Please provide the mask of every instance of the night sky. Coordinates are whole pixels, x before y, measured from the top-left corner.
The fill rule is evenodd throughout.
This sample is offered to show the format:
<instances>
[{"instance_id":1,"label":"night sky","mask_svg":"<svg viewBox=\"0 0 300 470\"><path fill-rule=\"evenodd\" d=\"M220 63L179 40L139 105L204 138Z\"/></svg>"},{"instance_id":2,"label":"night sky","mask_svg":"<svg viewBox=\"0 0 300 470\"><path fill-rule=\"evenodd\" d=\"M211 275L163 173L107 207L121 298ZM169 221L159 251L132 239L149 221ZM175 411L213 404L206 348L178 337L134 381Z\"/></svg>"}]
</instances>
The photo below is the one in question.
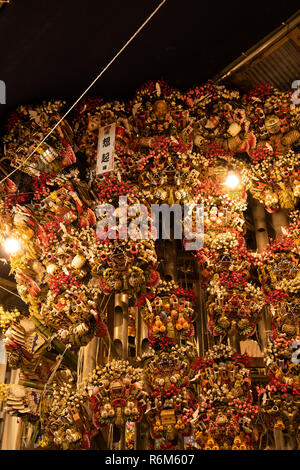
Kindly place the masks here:
<instances>
[{"instance_id":1,"label":"night sky","mask_svg":"<svg viewBox=\"0 0 300 470\"><path fill-rule=\"evenodd\" d=\"M3 6L0 10L0 80L5 80L7 92L7 105L0 105L0 124L3 124L8 114L21 104L38 102L48 98L64 98L71 102L75 100L143 22L160 2L152 0L105 1L101 0L78 1L64 0L11 0L11 4ZM290 0L286 2L243 2L220 2L193 0L168 0L156 15L129 47L103 76L90 93L108 99L116 97L129 98L138 87L148 80L164 78L172 85L184 90L211 78L232 61L296 12L300 2Z\"/></svg>"}]
</instances>

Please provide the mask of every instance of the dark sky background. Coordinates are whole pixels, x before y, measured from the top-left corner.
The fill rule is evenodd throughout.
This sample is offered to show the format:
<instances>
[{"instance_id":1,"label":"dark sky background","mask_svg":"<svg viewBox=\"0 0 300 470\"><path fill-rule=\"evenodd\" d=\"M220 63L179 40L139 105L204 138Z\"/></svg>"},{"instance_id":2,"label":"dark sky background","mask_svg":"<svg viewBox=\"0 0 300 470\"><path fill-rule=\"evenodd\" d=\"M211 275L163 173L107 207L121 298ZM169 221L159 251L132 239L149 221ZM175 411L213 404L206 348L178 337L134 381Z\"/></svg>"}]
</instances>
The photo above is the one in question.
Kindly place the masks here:
<instances>
[{"instance_id":1,"label":"dark sky background","mask_svg":"<svg viewBox=\"0 0 300 470\"><path fill-rule=\"evenodd\" d=\"M156 0L90 0L86 1L58 0L11 0L11 4L0 8L0 79L5 81L7 92L7 105L0 105L0 125L4 123L8 114L21 104L38 102L51 97L65 98L70 102L74 101L137 29L160 2ZM295 13L299 7L299 1L276 2L272 1L225 1L221 2L197 0L168 0L161 9L129 47L96 84L90 94L109 99L116 97L129 98L139 86L150 79L164 78L172 85L185 90L212 77L233 60Z\"/></svg>"}]
</instances>

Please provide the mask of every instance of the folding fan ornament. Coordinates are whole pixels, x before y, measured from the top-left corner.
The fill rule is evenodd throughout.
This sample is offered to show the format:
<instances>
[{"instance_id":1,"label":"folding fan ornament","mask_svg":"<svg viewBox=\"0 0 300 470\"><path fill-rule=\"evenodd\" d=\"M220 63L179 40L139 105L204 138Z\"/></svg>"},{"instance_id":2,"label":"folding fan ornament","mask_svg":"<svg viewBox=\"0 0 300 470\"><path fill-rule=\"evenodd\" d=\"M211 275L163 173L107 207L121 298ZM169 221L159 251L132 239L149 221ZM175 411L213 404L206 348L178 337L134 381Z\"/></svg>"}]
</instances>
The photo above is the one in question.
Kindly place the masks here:
<instances>
[{"instance_id":1,"label":"folding fan ornament","mask_svg":"<svg viewBox=\"0 0 300 470\"><path fill-rule=\"evenodd\" d=\"M44 102L38 106L22 106L17 109L16 113L12 116L8 125L8 132L4 137L4 150L5 156L11 160L11 164L17 167L21 166L21 170L33 176L38 176L43 172L48 173L50 172L57 173L76 162L76 157L73 150L73 132L66 120L63 120L45 141L40 145L41 142L51 129L59 122L65 102L57 101ZM39 144L39 147L35 152L35 149ZM28 158L33 151L35 153Z\"/></svg>"},{"instance_id":2,"label":"folding fan ornament","mask_svg":"<svg viewBox=\"0 0 300 470\"><path fill-rule=\"evenodd\" d=\"M39 405L41 395L41 391L36 389L14 384L7 385L7 392L5 400L5 409L9 416L21 417L24 420L28 421L32 423L36 423L39 419L38 407Z\"/></svg>"},{"instance_id":3,"label":"folding fan ornament","mask_svg":"<svg viewBox=\"0 0 300 470\"><path fill-rule=\"evenodd\" d=\"M74 365L74 359L70 354L67 347L58 342L53 336L49 336L49 332L42 328L43 334L36 326L36 322L25 317L21 317L18 323L12 324L5 334L4 344L6 350L8 366L12 369L20 369L19 378L19 384L24 392L22 395L23 404L18 402L22 410L25 408L26 419L34 420L38 419L39 411L38 406L40 399L39 390L42 390L47 383L50 376L55 373L63 359L63 367L70 364L73 369L76 367L76 360ZM58 360L53 353L55 351L59 352L61 356ZM16 400L11 390L12 398L12 406ZM51 349L52 354L48 354Z\"/></svg>"},{"instance_id":4,"label":"folding fan ornament","mask_svg":"<svg viewBox=\"0 0 300 470\"><path fill-rule=\"evenodd\" d=\"M143 369L131 366L128 361L117 360L113 360L105 366L97 366L89 376L84 387L89 396L88 400L90 408L93 413L93 422L96 428L103 427L109 424L114 424L117 426L121 426L127 422L135 422L140 420L145 410L147 393L144 391L143 378Z\"/></svg>"},{"instance_id":5,"label":"folding fan ornament","mask_svg":"<svg viewBox=\"0 0 300 470\"><path fill-rule=\"evenodd\" d=\"M12 369L17 369L20 367L29 374L36 370L36 375L38 375L38 364L41 360L41 357L43 353L43 348L46 344L46 340L36 329L34 323L24 316L19 316L10 324L9 328L5 331L3 343L4 342L8 357L8 363Z\"/></svg>"},{"instance_id":6,"label":"folding fan ornament","mask_svg":"<svg viewBox=\"0 0 300 470\"><path fill-rule=\"evenodd\" d=\"M228 346L220 344L207 351L204 358L197 358L191 366L196 374L195 381L197 385L198 394L197 398L198 404L198 415L196 424L195 439L202 450L244 450L253 448L256 438L254 427L254 421L259 408L253 402L249 365L249 359L246 355L240 356Z\"/></svg>"}]
</instances>

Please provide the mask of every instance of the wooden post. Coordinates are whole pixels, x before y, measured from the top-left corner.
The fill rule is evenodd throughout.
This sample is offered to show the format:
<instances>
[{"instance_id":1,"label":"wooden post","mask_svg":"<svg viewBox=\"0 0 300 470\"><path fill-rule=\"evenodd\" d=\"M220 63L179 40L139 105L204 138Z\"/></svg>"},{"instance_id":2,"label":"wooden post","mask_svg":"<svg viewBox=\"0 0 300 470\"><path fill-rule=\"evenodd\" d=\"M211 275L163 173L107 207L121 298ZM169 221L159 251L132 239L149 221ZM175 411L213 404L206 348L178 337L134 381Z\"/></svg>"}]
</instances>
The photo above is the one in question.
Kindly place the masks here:
<instances>
[{"instance_id":1,"label":"wooden post","mask_svg":"<svg viewBox=\"0 0 300 470\"><path fill-rule=\"evenodd\" d=\"M165 240L164 243L164 253L165 257L164 268L164 276L166 281L174 280L176 283L177 277L177 264L176 260L177 256L176 244L176 240L172 239L170 240Z\"/></svg>"},{"instance_id":2,"label":"wooden post","mask_svg":"<svg viewBox=\"0 0 300 470\"><path fill-rule=\"evenodd\" d=\"M205 298L205 292L201 289L199 279L194 284L194 289L198 300L199 308L199 313L196 317L196 324L197 346L199 356L203 356L208 348L207 327L206 317ZM198 264L196 272L200 275L200 268Z\"/></svg>"},{"instance_id":3,"label":"wooden post","mask_svg":"<svg viewBox=\"0 0 300 470\"><path fill-rule=\"evenodd\" d=\"M269 240L266 221L266 216L264 208L262 204L258 200L253 199L251 204L255 231L256 243L258 252L262 252L267 244L268 244Z\"/></svg>"},{"instance_id":4,"label":"wooden post","mask_svg":"<svg viewBox=\"0 0 300 470\"><path fill-rule=\"evenodd\" d=\"M113 333L113 343L116 350L119 356L124 360L128 360L128 294L122 292L115 294L114 324ZM125 450L125 425L122 425L121 428L116 429L116 427L114 424L113 431L113 436L114 446L120 450ZM115 436L119 436L119 440L115 440L118 438Z\"/></svg>"},{"instance_id":5,"label":"wooden post","mask_svg":"<svg viewBox=\"0 0 300 470\"><path fill-rule=\"evenodd\" d=\"M266 216L264 208L262 204L258 200L253 199L251 204L255 231L257 250L260 254L264 250L269 241L268 230L267 232ZM258 324L258 331L262 350L266 349L267 343L267 338L266 331L271 329L271 319L269 311L266 307L262 313L262 317Z\"/></svg>"},{"instance_id":6,"label":"wooden post","mask_svg":"<svg viewBox=\"0 0 300 470\"><path fill-rule=\"evenodd\" d=\"M285 209L279 209L279 210L273 213L272 216L272 222L275 233L277 238L281 239L282 237L282 232L281 228L288 225L288 211Z\"/></svg>"},{"instance_id":7,"label":"wooden post","mask_svg":"<svg viewBox=\"0 0 300 470\"><path fill-rule=\"evenodd\" d=\"M97 357L100 344L100 339L94 336L92 339L86 346L82 346L79 353L78 362L81 361L81 370L78 379L79 383L83 379L87 377L92 370L96 368L97 362Z\"/></svg>"},{"instance_id":8,"label":"wooden post","mask_svg":"<svg viewBox=\"0 0 300 470\"><path fill-rule=\"evenodd\" d=\"M18 450L20 445L20 439L21 419L17 417L7 415L6 413L4 424L3 434L2 441L1 450ZM10 384L18 384L19 378L20 369L12 370L11 373Z\"/></svg>"},{"instance_id":9,"label":"wooden post","mask_svg":"<svg viewBox=\"0 0 300 470\"><path fill-rule=\"evenodd\" d=\"M113 342L115 347L119 355L123 360L127 360L128 356L128 295L124 293L115 294L115 304L114 319Z\"/></svg>"},{"instance_id":10,"label":"wooden post","mask_svg":"<svg viewBox=\"0 0 300 470\"><path fill-rule=\"evenodd\" d=\"M147 351L149 347L148 334L148 329L142 317L141 316L138 308L136 308L136 354L138 357L142 357L143 353ZM149 436L149 428L144 417L140 422L135 424L135 450L145 450L148 448Z\"/></svg>"}]
</instances>

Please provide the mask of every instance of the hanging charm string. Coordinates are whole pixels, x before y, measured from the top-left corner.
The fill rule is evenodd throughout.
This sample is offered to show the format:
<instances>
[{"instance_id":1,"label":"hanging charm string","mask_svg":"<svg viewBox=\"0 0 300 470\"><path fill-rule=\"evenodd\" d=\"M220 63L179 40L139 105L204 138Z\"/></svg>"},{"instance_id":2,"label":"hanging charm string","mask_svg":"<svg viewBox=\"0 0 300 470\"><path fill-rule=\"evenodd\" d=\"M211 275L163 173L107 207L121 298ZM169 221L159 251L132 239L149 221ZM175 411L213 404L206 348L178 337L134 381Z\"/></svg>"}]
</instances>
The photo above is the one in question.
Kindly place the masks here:
<instances>
[{"instance_id":1,"label":"hanging charm string","mask_svg":"<svg viewBox=\"0 0 300 470\"><path fill-rule=\"evenodd\" d=\"M80 96L66 112L62 117L54 126L37 146L19 166L13 170L5 177L0 181L0 184L6 180L26 164L26 163L40 147L54 131L78 103L93 86L97 81L106 71L120 55L128 46L135 38L140 32L147 24L157 12L167 0L163 0L139 28L130 38L120 50L104 68L85 90Z\"/></svg>"}]
</instances>

